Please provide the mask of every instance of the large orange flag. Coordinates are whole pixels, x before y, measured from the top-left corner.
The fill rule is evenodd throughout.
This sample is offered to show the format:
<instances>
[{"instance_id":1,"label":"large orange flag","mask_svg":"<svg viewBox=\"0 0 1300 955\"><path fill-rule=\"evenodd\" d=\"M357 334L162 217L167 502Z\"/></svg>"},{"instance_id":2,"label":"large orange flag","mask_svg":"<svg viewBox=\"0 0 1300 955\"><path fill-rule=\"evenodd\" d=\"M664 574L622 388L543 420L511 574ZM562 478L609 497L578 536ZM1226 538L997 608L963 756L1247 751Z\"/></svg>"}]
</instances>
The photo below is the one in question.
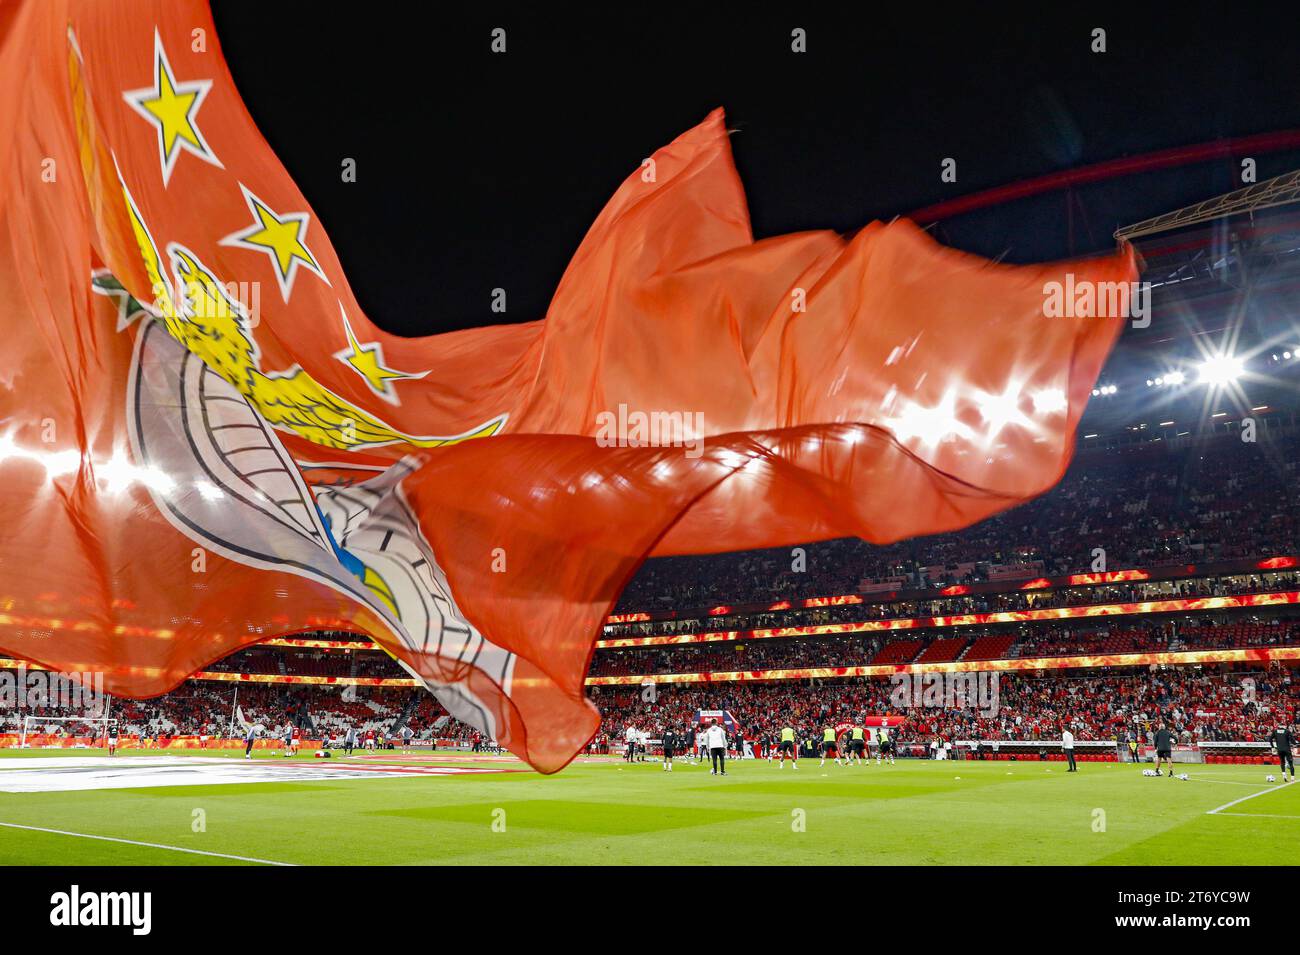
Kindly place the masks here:
<instances>
[{"instance_id":1,"label":"large orange flag","mask_svg":"<svg viewBox=\"0 0 1300 955\"><path fill-rule=\"evenodd\" d=\"M100 671L111 693L153 696L241 646L278 634L328 627L367 633L391 652L451 710L547 773L563 766L593 734L599 718L582 688L600 622L646 556L777 546L854 534L878 543L963 527L1047 490L1064 473L1085 401L1122 323L1087 306L1064 318L1044 305L1056 289L1120 289L1136 277L1130 254L1040 267L1003 267L940 247L907 221L870 225L850 239L823 231L754 242L720 111L633 169L576 252L544 320L409 340L386 335L361 313L323 228L249 118L223 61L208 9L196 0L121 3L45 0L0 6L0 330L0 649L60 670Z\"/></svg>"}]
</instances>

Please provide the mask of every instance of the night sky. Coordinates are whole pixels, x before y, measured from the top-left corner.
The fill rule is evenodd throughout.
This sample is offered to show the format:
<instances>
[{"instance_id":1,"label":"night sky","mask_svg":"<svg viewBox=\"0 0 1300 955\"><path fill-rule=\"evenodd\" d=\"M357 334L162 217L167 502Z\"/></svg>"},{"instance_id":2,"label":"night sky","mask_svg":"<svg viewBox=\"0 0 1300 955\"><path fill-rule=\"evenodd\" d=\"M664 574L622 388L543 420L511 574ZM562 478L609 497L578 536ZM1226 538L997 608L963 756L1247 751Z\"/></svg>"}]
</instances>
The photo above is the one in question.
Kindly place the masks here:
<instances>
[{"instance_id":1,"label":"night sky","mask_svg":"<svg viewBox=\"0 0 1300 955\"><path fill-rule=\"evenodd\" d=\"M625 5L623 12L454 11L441 4L262 4L214 1L219 37L241 93L255 120L323 221L363 307L379 326L407 336L542 316L566 263L606 199L643 158L723 105L758 237L815 228L849 231L941 200L1061 169L1172 147L1300 126L1300 100L1292 70L1300 60L1300 32L1264 13L1224 3L1136 13L1127 5L1076 11L991 6L961 17L940 6L903 5L901 10L757 13L736 5L724 13L675 12L667 5ZM942 225L937 234L949 244L1011 261L1032 261L1104 249L1114 228L1237 187L1231 161L1156 176L1137 177L1081 193L1072 219L1060 194ZM1260 179L1294 168L1296 155L1259 156ZM507 316L490 312L490 290L501 285L510 293ZM790 53L792 28L807 29L808 53ZM490 52L490 30L507 30L507 54ZM939 181L944 156L958 161L958 182ZM340 162L357 159L358 182L341 183ZM1089 51L1094 27L1106 29L1108 53Z\"/></svg>"}]
</instances>

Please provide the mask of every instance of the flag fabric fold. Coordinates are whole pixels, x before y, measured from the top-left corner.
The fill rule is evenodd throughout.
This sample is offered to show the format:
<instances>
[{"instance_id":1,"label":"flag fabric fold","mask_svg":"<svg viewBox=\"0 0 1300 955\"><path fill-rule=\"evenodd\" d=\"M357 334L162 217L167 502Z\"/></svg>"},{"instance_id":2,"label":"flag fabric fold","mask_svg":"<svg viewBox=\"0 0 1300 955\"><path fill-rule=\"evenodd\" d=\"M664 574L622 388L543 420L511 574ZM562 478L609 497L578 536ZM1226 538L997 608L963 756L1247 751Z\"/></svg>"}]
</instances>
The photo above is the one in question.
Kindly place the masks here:
<instances>
[{"instance_id":1,"label":"flag fabric fold","mask_svg":"<svg viewBox=\"0 0 1300 955\"><path fill-rule=\"evenodd\" d=\"M940 246L908 221L869 225L850 238L820 231L754 241L720 110L632 170L577 249L542 319L408 340L384 333L362 313L321 224L251 121L229 75L207 7L199 2L47 0L0 5L0 298L5 354L0 380L0 649L57 669L101 671L112 693L154 696L243 645L286 633L339 628L369 635L433 691L453 715L479 727L545 773L563 767L593 735L600 718L582 690L594 640L623 587L646 557L787 545L851 535L879 542L961 528L1048 490L1065 471L1086 400L1123 323L1122 313L1050 315L1044 304L1052 287L1099 289L1122 301L1136 275L1131 253L1033 267L996 265Z\"/></svg>"}]
</instances>

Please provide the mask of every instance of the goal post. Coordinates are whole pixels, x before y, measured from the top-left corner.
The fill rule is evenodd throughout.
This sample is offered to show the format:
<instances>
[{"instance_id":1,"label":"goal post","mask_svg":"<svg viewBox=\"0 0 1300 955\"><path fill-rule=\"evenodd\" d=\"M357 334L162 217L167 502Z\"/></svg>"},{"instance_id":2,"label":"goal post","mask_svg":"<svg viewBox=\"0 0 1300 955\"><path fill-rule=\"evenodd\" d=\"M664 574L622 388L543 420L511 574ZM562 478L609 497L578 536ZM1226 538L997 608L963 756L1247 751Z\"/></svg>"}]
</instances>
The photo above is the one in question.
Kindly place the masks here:
<instances>
[{"instance_id":1,"label":"goal post","mask_svg":"<svg viewBox=\"0 0 1300 955\"><path fill-rule=\"evenodd\" d=\"M58 724L70 724L74 727L85 727L89 732L70 734L89 738L91 745L105 745L110 735L116 736L119 719L112 717L53 717L25 715L17 748L29 748L28 737L47 736L46 727Z\"/></svg>"}]
</instances>

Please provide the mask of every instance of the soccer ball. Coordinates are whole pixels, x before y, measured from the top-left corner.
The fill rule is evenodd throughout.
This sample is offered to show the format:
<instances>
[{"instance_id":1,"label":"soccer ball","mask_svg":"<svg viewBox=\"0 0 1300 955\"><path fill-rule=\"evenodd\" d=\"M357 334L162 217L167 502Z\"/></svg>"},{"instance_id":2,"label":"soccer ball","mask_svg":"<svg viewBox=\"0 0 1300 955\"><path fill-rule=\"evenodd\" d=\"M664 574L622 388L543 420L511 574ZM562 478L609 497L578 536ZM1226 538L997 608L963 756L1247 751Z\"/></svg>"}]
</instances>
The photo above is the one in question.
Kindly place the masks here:
<instances>
[{"instance_id":1,"label":"soccer ball","mask_svg":"<svg viewBox=\"0 0 1300 955\"><path fill-rule=\"evenodd\" d=\"M1145 777L1154 777L1160 775L1157 771L1149 769L1144 769L1141 774Z\"/></svg>"},{"instance_id":2,"label":"soccer ball","mask_svg":"<svg viewBox=\"0 0 1300 955\"><path fill-rule=\"evenodd\" d=\"M1189 781L1189 775L1186 773L1181 773L1176 777L1180 780L1185 781Z\"/></svg>"},{"instance_id":3,"label":"soccer ball","mask_svg":"<svg viewBox=\"0 0 1300 955\"><path fill-rule=\"evenodd\" d=\"M1266 782L1271 783L1276 782L1276 777L1270 774L1266 776Z\"/></svg>"}]
</instances>

